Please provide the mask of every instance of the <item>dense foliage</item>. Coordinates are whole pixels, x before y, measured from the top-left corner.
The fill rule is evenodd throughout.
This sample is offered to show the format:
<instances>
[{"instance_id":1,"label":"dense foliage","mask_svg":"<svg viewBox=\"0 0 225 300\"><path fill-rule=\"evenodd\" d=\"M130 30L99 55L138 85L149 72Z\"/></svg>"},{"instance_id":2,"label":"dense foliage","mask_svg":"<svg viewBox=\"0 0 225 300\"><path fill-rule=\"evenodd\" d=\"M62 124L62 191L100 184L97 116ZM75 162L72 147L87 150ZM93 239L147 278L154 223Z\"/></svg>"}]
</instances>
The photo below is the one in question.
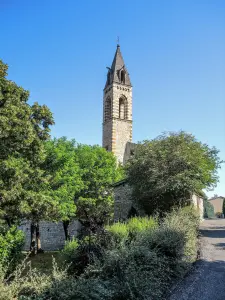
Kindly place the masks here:
<instances>
[{"instance_id":1,"label":"dense foliage","mask_svg":"<svg viewBox=\"0 0 225 300\"><path fill-rule=\"evenodd\" d=\"M217 171L221 164L218 154L218 150L200 142L192 135L184 132L164 134L151 141L145 141L137 146L134 156L130 160L126 167L128 179L128 181L133 188L133 198L140 203L147 213L151 213L156 210L161 211L167 211L175 205L184 204L189 199L191 194L196 193L200 193L203 189L212 188L216 186L218 179Z\"/></svg>"},{"instance_id":2,"label":"dense foliage","mask_svg":"<svg viewBox=\"0 0 225 300\"><path fill-rule=\"evenodd\" d=\"M52 219L58 221L63 221L65 236L66 240L70 239L69 224L75 216L76 212L75 198L75 194L79 192L83 186L83 183L81 177L81 170L78 161L76 153L76 149L77 143L73 140L67 140L66 137L62 137L62 138L50 140L45 143L46 157L43 166L44 171L45 169L45 176L49 176L49 183L50 195L55 202L56 210L54 216L52 213Z\"/></svg>"},{"instance_id":3,"label":"dense foliage","mask_svg":"<svg viewBox=\"0 0 225 300\"><path fill-rule=\"evenodd\" d=\"M2 226L0 229L0 268L5 270L6 273L12 272L20 260L21 258L21 254L22 248L24 244L24 233L21 231L16 229L16 227L11 227L10 229Z\"/></svg>"},{"instance_id":4,"label":"dense foliage","mask_svg":"<svg viewBox=\"0 0 225 300\"><path fill-rule=\"evenodd\" d=\"M184 275L190 267L196 257L197 245L197 230L199 219L198 214L194 209L189 207L189 208L175 210L168 214L166 216L159 226L154 227L149 230L144 230L139 234L135 236L131 242L109 249L102 249L102 256L96 259L86 268L84 273L80 277L69 276L64 272L59 270L55 267L51 276L38 274L31 270L26 276L23 272L17 272L15 278L6 284L0 281L0 295L4 295L4 300L20 299L21 300L45 300L49 299L54 300L71 300L104 299L113 300L118 299L123 300L164 299L167 290L174 281ZM67 246L67 250L70 252L72 248ZM75 241L75 249L77 249L77 245Z\"/></svg>"},{"instance_id":5,"label":"dense foliage","mask_svg":"<svg viewBox=\"0 0 225 300\"><path fill-rule=\"evenodd\" d=\"M116 166L116 159L111 152L107 152L104 148L97 146L77 145L76 153L81 172L81 176L83 184L83 188L76 195L77 217L81 223L87 230L89 232L95 232L103 227L104 224L112 218L113 212L113 195L112 184L121 178L122 170Z\"/></svg>"},{"instance_id":6,"label":"dense foliage","mask_svg":"<svg viewBox=\"0 0 225 300\"><path fill-rule=\"evenodd\" d=\"M148 217L132 217L134 218L130 218L127 222L121 223L123 222L118 222L111 225L107 226L106 227L107 232L110 233L110 241L108 247L110 250L110 247L120 246L129 243L135 239L144 232L152 230L157 228L158 224L157 220L156 218Z\"/></svg>"},{"instance_id":7,"label":"dense foliage","mask_svg":"<svg viewBox=\"0 0 225 300\"><path fill-rule=\"evenodd\" d=\"M213 205L206 199L204 199L204 218L211 218L215 217L215 214Z\"/></svg>"},{"instance_id":8,"label":"dense foliage","mask_svg":"<svg viewBox=\"0 0 225 300\"><path fill-rule=\"evenodd\" d=\"M41 106L36 102L32 105L28 105L29 92L25 90L6 78L7 74L7 65L0 61L0 161L0 215L7 220L8 224L19 222L23 217L35 221L41 217L44 218L46 214L50 211L53 204L50 197L47 194L48 184L47 180L43 175L43 171L40 166L44 159L44 151L43 142L49 138L50 127L53 123L52 115L49 109L45 105Z\"/></svg>"}]
</instances>

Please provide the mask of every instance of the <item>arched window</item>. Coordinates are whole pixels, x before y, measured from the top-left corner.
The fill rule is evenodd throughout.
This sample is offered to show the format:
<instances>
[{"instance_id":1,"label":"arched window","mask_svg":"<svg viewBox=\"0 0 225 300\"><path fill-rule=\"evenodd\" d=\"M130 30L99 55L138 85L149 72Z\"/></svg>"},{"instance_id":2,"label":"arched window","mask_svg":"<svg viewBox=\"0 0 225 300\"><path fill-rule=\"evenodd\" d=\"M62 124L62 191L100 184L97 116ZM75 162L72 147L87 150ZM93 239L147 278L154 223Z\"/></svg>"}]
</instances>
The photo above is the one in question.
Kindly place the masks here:
<instances>
[{"instance_id":1,"label":"arched window","mask_svg":"<svg viewBox=\"0 0 225 300\"><path fill-rule=\"evenodd\" d=\"M122 96L122 97L119 98L119 118L122 119L127 119L128 113L127 108L128 110L127 105L127 100L126 98Z\"/></svg>"},{"instance_id":2,"label":"arched window","mask_svg":"<svg viewBox=\"0 0 225 300\"><path fill-rule=\"evenodd\" d=\"M125 102L123 98L120 98L119 101L119 118L121 119L125 119Z\"/></svg>"},{"instance_id":3,"label":"arched window","mask_svg":"<svg viewBox=\"0 0 225 300\"><path fill-rule=\"evenodd\" d=\"M125 84L125 72L123 69L121 72L121 83Z\"/></svg>"},{"instance_id":4,"label":"arched window","mask_svg":"<svg viewBox=\"0 0 225 300\"><path fill-rule=\"evenodd\" d=\"M105 121L106 121L111 118L111 100L109 96L106 100L105 105Z\"/></svg>"}]
</instances>

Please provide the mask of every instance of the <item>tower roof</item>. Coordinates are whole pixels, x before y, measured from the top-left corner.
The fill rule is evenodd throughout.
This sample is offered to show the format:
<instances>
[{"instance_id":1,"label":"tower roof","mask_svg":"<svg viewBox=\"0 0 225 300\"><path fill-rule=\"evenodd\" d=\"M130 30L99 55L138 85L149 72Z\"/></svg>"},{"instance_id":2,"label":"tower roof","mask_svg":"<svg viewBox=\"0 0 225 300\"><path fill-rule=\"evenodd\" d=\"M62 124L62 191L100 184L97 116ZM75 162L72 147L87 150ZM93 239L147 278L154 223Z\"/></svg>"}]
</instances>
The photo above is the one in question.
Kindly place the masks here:
<instances>
[{"instance_id":1,"label":"tower roof","mask_svg":"<svg viewBox=\"0 0 225 300\"><path fill-rule=\"evenodd\" d=\"M108 68L109 71L108 72L107 79L105 87L106 87L114 82L117 83L124 84L130 86L131 86L131 84L129 74L125 66L125 65L119 45L117 45L117 48L114 57L111 67L112 68Z\"/></svg>"}]
</instances>

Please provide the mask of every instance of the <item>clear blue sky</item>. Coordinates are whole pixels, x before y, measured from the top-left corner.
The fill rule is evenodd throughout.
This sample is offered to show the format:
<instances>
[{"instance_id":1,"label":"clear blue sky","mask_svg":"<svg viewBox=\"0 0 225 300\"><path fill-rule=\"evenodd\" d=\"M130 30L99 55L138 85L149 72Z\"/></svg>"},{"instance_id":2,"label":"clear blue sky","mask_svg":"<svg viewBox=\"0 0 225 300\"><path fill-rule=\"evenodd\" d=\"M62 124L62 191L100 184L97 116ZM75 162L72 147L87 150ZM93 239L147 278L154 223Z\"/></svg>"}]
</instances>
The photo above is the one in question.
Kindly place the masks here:
<instances>
[{"instance_id":1,"label":"clear blue sky","mask_svg":"<svg viewBox=\"0 0 225 300\"><path fill-rule=\"evenodd\" d=\"M221 158L225 159L225 0L177 0L115 1L91 0L87 1L65 0L32 1L28 0L0 0L0 56L9 66L9 77L31 92L30 102L37 101L42 104L47 104L54 114L56 124L52 130L52 135L57 137L64 136L75 138L78 142L92 144L101 144L102 130L102 93L107 73L106 66L110 66L116 49L116 39L119 34L121 49L133 86L133 137L135 142L156 137L163 131L177 131L181 129L194 134L200 140L221 150ZM225 166L220 172L220 182L214 192L225 196Z\"/></svg>"}]
</instances>

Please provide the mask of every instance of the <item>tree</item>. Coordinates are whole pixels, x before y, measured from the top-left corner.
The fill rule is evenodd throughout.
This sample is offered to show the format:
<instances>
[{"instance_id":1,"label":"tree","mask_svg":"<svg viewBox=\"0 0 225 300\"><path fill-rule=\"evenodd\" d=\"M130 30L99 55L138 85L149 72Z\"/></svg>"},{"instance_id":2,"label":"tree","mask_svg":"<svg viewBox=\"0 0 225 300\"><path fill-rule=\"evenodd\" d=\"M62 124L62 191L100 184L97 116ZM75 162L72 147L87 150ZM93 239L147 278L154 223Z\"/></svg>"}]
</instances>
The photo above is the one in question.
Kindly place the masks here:
<instances>
[{"instance_id":1,"label":"tree","mask_svg":"<svg viewBox=\"0 0 225 300\"><path fill-rule=\"evenodd\" d=\"M149 214L156 210L163 211L170 209L174 205L183 204L189 199L191 194L195 193L199 193L204 189L214 188L216 186L218 179L217 171L222 162L219 158L218 151L215 147L211 148L206 144L197 141L193 135L184 132L164 134L151 141L145 141L137 146L135 153L126 166L126 170L128 181L133 189L133 197L145 210Z\"/></svg>"},{"instance_id":2,"label":"tree","mask_svg":"<svg viewBox=\"0 0 225 300\"><path fill-rule=\"evenodd\" d=\"M45 157L43 142L49 139L50 125L54 124L52 114L46 105L42 106L35 102L31 107L28 103L29 92L25 90L6 78L8 66L0 60L0 213L2 217L6 219L8 224L16 223L17 224L24 218L29 219L34 224L42 218L48 218L48 213L54 211L54 204L49 196L48 183L48 178L43 177L43 171L40 167ZM39 233L37 232L38 247L40 247ZM32 243L35 245L34 236L32 236Z\"/></svg>"},{"instance_id":3,"label":"tree","mask_svg":"<svg viewBox=\"0 0 225 300\"><path fill-rule=\"evenodd\" d=\"M70 239L69 224L75 216L76 212L76 206L74 201L75 197L75 194L79 192L82 188L83 184L81 176L81 172L76 153L76 144L75 140L68 141L65 136L58 139L54 139L45 143L45 147L47 155L44 165L47 174L51 176L50 183L51 195L54 200L57 204L57 211L55 216L57 220L63 221L65 236L66 240Z\"/></svg>"},{"instance_id":4,"label":"tree","mask_svg":"<svg viewBox=\"0 0 225 300\"><path fill-rule=\"evenodd\" d=\"M112 153L107 151L103 148L98 146L78 145L76 151L80 168L83 172L81 173L83 184L83 188L76 195L77 217L83 226L88 229L89 232L96 232L106 222L113 216L113 195L112 184L121 178L123 175L122 168L117 168L116 159Z\"/></svg>"}]
</instances>

